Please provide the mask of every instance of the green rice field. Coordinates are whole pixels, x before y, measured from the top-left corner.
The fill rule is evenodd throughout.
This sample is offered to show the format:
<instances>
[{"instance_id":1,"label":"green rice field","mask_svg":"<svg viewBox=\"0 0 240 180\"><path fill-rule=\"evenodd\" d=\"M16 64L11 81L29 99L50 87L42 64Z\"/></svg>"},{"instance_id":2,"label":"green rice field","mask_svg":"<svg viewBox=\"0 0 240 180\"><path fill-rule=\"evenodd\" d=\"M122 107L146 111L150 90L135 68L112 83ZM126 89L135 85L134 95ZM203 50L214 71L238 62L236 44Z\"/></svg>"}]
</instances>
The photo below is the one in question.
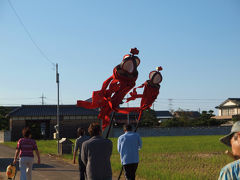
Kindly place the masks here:
<instances>
[{"instance_id":1,"label":"green rice field","mask_svg":"<svg viewBox=\"0 0 240 180\"><path fill-rule=\"evenodd\" d=\"M219 142L220 136L174 136L168 137L164 136L162 137L148 137L142 138L143 143L143 147L140 151L140 162L137 171L137 179L156 180L216 180L222 167L233 160L223 153L228 148ZM40 140L42 141L37 141L38 147L42 154L56 154L57 150L57 144L55 140ZM119 174L121 167L119 156L116 146L117 146L117 138L111 138L114 147L112 157L111 156L112 169L115 176ZM4 144L14 147L16 146L16 142L8 142ZM68 160L72 159L72 155L64 155L63 158Z\"/></svg>"}]
</instances>

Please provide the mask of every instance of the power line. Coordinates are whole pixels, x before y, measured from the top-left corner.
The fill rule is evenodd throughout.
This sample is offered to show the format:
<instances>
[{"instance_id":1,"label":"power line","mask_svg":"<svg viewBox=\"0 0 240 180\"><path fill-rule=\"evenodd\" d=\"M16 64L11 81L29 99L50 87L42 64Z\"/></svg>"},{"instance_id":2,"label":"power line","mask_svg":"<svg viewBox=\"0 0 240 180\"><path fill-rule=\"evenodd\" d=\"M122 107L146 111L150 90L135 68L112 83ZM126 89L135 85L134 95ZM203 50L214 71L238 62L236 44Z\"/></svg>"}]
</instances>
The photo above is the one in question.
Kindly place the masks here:
<instances>
[{"instance_id":1,"label":"power line","mask_svg":"<svg viewBox=\"0 0 240 180\"><path fill-rule=\"evenodd\" d=\"M0 103L0 106L19 106L24 105L21 103L17 103L19 104L15 103ZM24 104L26 105L36 105L36 103L27 103L29 104Z\"/></svg>"},{"instance_id":2,"label":"power line","mask_svg":"<svg viewBox=\"0 0 240 180\"><path fill-rule=\"evenodd\" d=\"M37 97L33 98L0 98L0 100L25 100L29 99L29 100L33 99L37 99Z\"/></svg>"},{"instance_id":3,"label":"power line","mask_svg":"<svg viewBox=\"0 0 240 180\"><path fill-rule=\"evenodd\" d=\"M11 2L11 0L8 0L9 5L13 11L16 16L18 20L22 26L24 30L33 44L40 53L44 58L46 60L54 67L55 67L55 63L52 62L44 52L39 46L33 38L32 36L28 30L18 14L16 10Z\"/></svg>"},{"instance_id":4,"label":"power line","mask_svg":"<svg viewBox=\"0 0 240 180\"><path fill-rule=\"evenodd\" d=\"M159 100L169 100L170 99L175 101L176 100L182 100L186 101L184 100L188 101L186 100L193 101L205 100L208 101L214 101L225 100L227 99L208 99L204 98L206 99L202 98L203 99L199 98L191 98L193 99L189 98L159 98Z\"/></svg>"}]
</instances>

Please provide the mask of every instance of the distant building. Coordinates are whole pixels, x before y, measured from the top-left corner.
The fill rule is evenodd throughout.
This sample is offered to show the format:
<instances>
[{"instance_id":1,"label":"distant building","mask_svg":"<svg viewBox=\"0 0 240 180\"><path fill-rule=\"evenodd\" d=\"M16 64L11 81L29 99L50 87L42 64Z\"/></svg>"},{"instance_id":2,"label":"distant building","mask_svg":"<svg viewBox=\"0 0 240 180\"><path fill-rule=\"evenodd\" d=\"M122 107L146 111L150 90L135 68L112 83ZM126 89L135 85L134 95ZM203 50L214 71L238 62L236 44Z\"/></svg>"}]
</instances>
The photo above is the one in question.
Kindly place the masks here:
<instances>
[{"instance_id":1,"label":"distant building","mask_svg":"<svg viewBox=\"0 0 240 180\"><path fill-rule=\"evenodd\" d=\"M57 105L24 105L15 108L7 115L9 118L10 124L11 140L13 141L17 140L22 136L21 132L23 128L27 126L31 127L33 138L38 139L52 139L53 135L56 131L54 127L57 123L56 115L57 111ZM60 137L73 138L77 137L76 131L78 127L83 127L86 131L90 123L95 122L102 123L98 118L99 111L95 109L87 109L79 107L75 105L60 105ZM115 113L115 116L113 118L115 127L121 125L128 123L136 125L139 114L135 112L131 112L129 115L125 114ZM169 111L155 111L157 119L162 122L173 117Z\"/></svg>"},{"instance_id":2,"label":"distant building","mask_svg":"<svg viewBox=\"0 0 240 180\"><path fill-rule=\"evenodd\" d=\"M138 113L134 112L132 112L128 114L115 113L115 117L114 115L113 119L115 123L115 125L121 125L129 123L132 124L136 124L137 122L138 117Z\"/></svg>"},{"instance_id":3,"label":"distant building","mask_svg":"<svg viewBox=\"0 0 240 180\"><path fill-rule=\"evenodd\" d=\"M170 120L174 117L173 116L169 111L155 111L156 115L156 117L159 121L159 123L164 122L162 121Z\"/></svg>"},{"instance_id":4,"label":"distant building","mask_svg":"<svg viewBox=\"0 0 240 180\"><path fill-rule=\"evenodd\" d=\"M32 133L36 138L41 139L49 139L53 138L53 134L55 131L54 127L57 123L56 117L57 109L57 105L23 105L20 107L15 109L8 114L8 116L10 119L10 123L11 139L16 140L22 137L21 131L24 127L28 126L32 128ZM100 122L97 117L98 111L94 110L86 109L78 107L75 105L60 105L60 137L64 137L71 138L76 137L76 131L79 126L83 127L83 128L87 129L90 123L95 122Z\"/></svg>"},{"instance_id":5,"label":"distant building","mask_svg":"<svg viewBox=\"0 0 240 180\"><path fill-rule=\"evenodd\" d=\"M217 108L218 110L218 116L214 116L213 118L221 120L232 120L232 117L235 115L240 115L240 98L229 98L226 100L218 106L214 108Z\"/></svg>"},{"instance_id":6,"label":"distant building","mask_svg":"<svg viewBox=\"0 0 240 180\"><path fill-rule=\"evenodd\" d=\"M174 113L174 117L177 117L178 118L183 116L189 118L191 120L200 118L200 114L201 116L200 112L196 111L175 111Z\"/></svg>"},{"instance_id":7,"label":"distant building","mask_svg":"<svg viewBox=\"0 0 240 180\"><path fill-rule=\"evenodd\" d=\"M136 124L138 119L139 113L135 112L131 112L129 115L125 114L116 113L115 118L114 118L116 123L118 124L116 125L120 125L128 123L128 119L129 119L129 123L132 124ZM165 121L166 120L171 119L173 118L172 114L168 111L155 111L156 118L161 122Z\"/></svg>"}]
</instances>

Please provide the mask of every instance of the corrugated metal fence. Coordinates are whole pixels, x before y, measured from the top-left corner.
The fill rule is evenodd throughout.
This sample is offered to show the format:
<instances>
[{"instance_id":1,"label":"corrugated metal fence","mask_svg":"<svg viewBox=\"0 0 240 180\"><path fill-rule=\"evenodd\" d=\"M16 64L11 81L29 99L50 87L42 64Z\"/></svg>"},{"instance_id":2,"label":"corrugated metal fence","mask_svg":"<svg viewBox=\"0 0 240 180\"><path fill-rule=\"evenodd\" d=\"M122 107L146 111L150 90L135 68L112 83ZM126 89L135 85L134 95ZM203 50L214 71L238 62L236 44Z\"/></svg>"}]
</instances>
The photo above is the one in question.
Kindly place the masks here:
<instances>
[{"instance_id":1,"label":"corrugated metal fence","mask_svg":"<svg viewBox=\"0 0 240 180\"><path fill-rule=\"evenodd\" d=\"M184 136L203 135L223 135L228 134L231 130L231 126L222 126L224 127L218 126L220 127L187 127L169 128L138 128L138 130L137 132L143 137L164 136ZM111 133L111 137L119 137L122 133L123 135L123 129L119 128L113 128L112 132Z\"/></svg>"}]
</instances>

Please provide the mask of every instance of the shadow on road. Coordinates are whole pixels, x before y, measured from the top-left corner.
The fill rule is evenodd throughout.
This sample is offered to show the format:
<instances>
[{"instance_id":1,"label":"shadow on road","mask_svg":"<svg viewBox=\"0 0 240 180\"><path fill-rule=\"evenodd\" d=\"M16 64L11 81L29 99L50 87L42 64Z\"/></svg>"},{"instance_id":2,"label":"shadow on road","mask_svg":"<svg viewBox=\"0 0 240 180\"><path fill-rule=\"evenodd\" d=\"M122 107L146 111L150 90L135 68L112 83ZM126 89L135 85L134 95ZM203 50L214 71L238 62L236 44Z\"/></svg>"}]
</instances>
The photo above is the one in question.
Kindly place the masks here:
<instances>
[{"instance_id":1,"label":"shadow on road","mask_svg":"<svg viewBox=\"0 0 240 180\"><path fill-rule=\"evenodd\" d=\"M58 172L56 171L63 172L80 172L77 170L72 170L58 169L48 169L50 170L46 169L39 169L36 171L48 171L55 172L53 171Z\"/></svg>"},{"instance_id":2,"label":"shadow on road","mask_svg":"<svg viewBox=\"0 0 240 180\"><path fill-rule=\"evenodd\" d=\"M53 168L55 167L47 164L33 164L33 170L39 168Z\"/></svg>"},{"instance_id":3,"label":"shadow on road","mask_svg":"<svg viewBox=\"0 0 240 180\"><path fill-rule=\"evenodd\" d=\"M7 166L11 164L13 162L13 158L0 158L0 172L6 172L6 170ZM34 169L43 168L53 168L55 167L47 164L33 164L33 171ZM19 164L17 161L16 168L18 172L19 169Z\"/></svg>"},{"instance_id":4,"label":"shadow on road","mask_svg":"<svg viewBox=\"0 0 240 180\"><path fill-rule=\"evenodd\" d=\"M6 170L7 166L11 164L13 162L13 158L0 158L0 172L6 172ZM17 162L16 166L17 170L19 170L19 166Z\"/></svg>"}]
</instances>

